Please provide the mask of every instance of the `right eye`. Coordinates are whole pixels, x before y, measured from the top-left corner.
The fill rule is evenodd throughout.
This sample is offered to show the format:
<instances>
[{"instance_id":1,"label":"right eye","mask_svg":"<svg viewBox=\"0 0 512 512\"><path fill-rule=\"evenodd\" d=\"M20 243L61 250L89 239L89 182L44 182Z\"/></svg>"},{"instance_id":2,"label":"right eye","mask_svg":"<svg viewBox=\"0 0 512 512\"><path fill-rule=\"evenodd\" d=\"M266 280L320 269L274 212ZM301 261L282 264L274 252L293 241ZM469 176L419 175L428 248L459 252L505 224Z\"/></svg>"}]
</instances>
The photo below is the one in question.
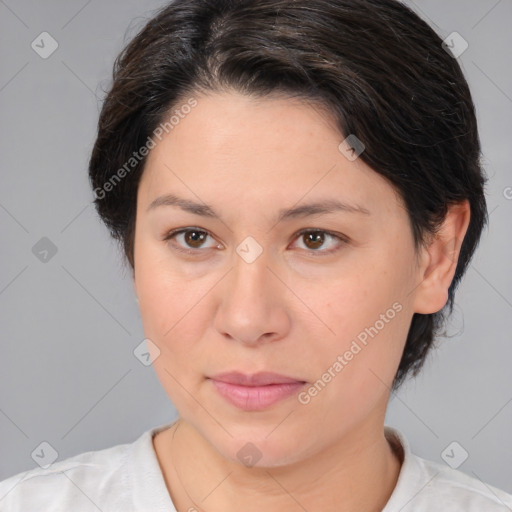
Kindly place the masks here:
<instances>
[{"instance_id":1,"label":"right eye","mask_svg":"<svg viewBox=\"0 0 512 512\"><path fill-rule=\"evenodd\" d=\"M201 250L210 249L215 247L219 248L219 244L209 247L204 248L202 245L207 238L212 236L207 231L197 228L191 227L186 228L182 228L168 232L163 239L165 241L173 241L172 246L179 251L189 254L196 254ZM181 241L181 243L175 243Z\"/></svg>"}]
</instances>

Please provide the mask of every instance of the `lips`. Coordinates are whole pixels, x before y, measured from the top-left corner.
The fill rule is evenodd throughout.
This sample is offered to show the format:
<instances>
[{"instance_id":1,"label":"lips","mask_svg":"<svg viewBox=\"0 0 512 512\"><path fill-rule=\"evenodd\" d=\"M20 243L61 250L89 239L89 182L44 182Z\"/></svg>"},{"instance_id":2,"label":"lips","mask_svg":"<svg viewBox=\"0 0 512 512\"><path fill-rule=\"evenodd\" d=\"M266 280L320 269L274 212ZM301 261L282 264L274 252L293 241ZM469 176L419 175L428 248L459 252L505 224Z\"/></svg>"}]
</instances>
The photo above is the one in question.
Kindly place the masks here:
<instances>
[{"instance_id":1,"label":"lips","mask_svg":"<svg viewBox=\"0 0 512 512\"><path fill-rule=\"evenodd\" d=\"M249 375L238 372L229 372L216 375L209 378L212 383L219 394L231 404L238 408L247 411L255 411L267 409L274 404L289 397L297 392L304 386L305 382L294 378L275 373L265 372Z\"/></svg>"},{"instance_id":2,"label":"lips","mask_svg":"<svg viewBox=\"0 0 512 512\"><path fill-rule=\"evenodd\" d=\"M249 375L238 372L227 372L229 373L224 373L211 377L213 380L241 386L265 386L275 384L287 384L291 383L304 382L299 380L276 373L266 372L261 372L253 375Z\"/></svg>"}]
</instances>

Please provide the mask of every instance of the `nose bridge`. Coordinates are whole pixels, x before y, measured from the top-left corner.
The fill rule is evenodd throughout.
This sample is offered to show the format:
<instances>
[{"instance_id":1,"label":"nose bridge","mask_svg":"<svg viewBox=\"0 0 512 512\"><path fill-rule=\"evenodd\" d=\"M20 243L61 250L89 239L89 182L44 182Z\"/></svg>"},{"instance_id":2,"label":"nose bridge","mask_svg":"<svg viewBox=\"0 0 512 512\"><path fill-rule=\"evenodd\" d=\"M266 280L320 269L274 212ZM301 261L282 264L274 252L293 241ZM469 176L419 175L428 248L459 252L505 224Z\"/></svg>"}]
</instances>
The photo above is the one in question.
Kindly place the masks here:
<instances>
[{"instance_id":1,"label":"nose bridge","mask_svg":"<svg viewBox=\"0 0 512 512\"><path fill-rule=\"evenodd\" d=\"M237 246L237 252L234 256L233 268L226 277L226 282L220 300L215 322L216 329L223 335L248 344L253 344L264 337L282 335L287 323L286 309L281 299L281 294L278 281L269 269L269 260L266 253L260 245L259 255L255 251L256 247L253 241L247 241Z\"/></svg>"},{"instance_id":2,"label":"nose bridge","mask_svg":"<svg viewBox=\"0 0 512 512\"><path fill-rule=\"evenodd\" d=\"M249 300L254 302L254 306L262 307L267 300L272 274L268 268L268 257L262 246L258 255L253 245L249 242L244 242L236 248L237 254L234 259L234 266L229 277L229 291L226 298L238 301L241 305Z\"/></svg>"}]
</instances>

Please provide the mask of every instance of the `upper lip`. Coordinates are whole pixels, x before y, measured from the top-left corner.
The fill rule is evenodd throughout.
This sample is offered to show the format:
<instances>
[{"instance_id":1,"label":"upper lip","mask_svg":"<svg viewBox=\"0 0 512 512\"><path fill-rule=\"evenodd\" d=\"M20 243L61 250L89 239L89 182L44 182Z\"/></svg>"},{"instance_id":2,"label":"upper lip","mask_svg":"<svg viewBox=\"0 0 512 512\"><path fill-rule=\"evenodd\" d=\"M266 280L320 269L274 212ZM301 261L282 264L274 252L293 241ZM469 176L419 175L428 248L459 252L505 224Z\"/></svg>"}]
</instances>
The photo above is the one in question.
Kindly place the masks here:
<instances>
[{"instance_id":1,"label":"upper lip","mask_svg":"<svg viewBox=\"0 0 512 512\"><path fill-rule=\"evenodd\" d=\"M212 376L211 379L231 384L245 386L262 386L276 384L304 382L304 381L276 373L268 372L261 372L250 375L239 372L227 372Z\"/></svg>"}]
</instances>

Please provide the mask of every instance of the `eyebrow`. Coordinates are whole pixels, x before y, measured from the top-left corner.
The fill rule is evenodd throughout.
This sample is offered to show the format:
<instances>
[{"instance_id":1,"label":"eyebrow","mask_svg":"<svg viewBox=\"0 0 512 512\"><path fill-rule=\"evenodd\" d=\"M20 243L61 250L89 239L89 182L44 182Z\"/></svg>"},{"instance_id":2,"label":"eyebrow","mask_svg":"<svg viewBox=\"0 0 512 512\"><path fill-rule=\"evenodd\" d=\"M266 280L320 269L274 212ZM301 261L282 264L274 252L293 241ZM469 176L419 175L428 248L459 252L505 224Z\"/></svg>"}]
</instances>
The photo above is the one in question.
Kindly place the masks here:
<instances>
[{"instance_id":1,"label":"eyebrow","mask_svg":"<svg viewBox=\"0 0 512 512\"><path fill-rule=\"evenodd\" d=\"M348 213L357 213L367 215L371 215L370 211L365 208L358 205L352 205L333 199L321 200L295 207L279 210L277 218L277 222L279 222L294 218L300 218L315 215L327 214L340 211ZM198 203L188 199L184 199L172 194L167 194L158 197L151 202L147 209L149 211L162 206L177 206L183 210L196 215L218 219L222 218L210 205Z\"/></svg>"}]
</instances>

